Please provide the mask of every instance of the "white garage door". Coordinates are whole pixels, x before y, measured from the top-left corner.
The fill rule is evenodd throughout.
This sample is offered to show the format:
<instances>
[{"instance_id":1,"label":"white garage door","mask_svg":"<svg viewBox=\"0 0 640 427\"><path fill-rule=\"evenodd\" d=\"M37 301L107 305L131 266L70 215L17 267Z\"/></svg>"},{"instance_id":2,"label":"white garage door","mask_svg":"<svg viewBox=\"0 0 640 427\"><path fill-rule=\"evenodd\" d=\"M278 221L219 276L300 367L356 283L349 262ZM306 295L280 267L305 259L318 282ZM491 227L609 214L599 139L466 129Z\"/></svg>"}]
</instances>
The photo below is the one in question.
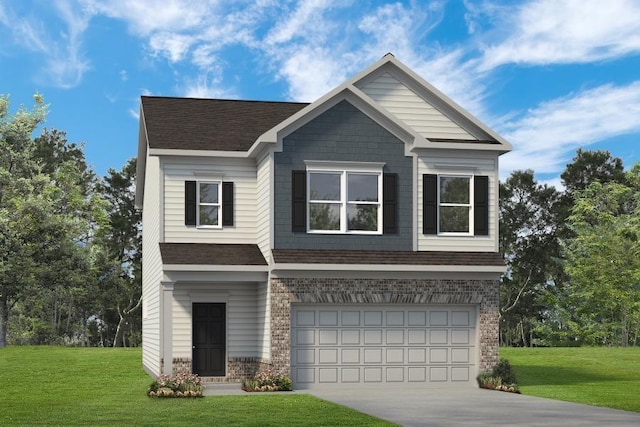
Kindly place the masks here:
<instances>
[{"instance_id":1,"label":"white garage door","mask_svg":"<svg viewBox=\"0 0 640 427\"><path fill-rule=\"evenodd\" d=\"M467 385L475 380L476 352L476 308L472 306L337 306L296 304L292 306L291 329L291 372L295 387L300 389L344 384L381 385L403 384L407 386L444 385L456 384Z\"/></svg>"}]
</instances>

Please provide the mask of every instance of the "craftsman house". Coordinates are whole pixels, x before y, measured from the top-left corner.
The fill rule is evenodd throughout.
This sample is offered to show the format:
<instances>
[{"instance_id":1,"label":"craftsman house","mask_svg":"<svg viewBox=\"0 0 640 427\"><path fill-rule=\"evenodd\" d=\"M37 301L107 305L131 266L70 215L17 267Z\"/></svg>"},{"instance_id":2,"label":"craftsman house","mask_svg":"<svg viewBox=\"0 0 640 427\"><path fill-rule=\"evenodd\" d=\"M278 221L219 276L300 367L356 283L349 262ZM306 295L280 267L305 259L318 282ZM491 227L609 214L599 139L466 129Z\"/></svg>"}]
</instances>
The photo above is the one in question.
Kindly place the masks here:
<instances>
[{"instance_id":1,"label":"craftsman house","mask_svg":"<svg viewBox=\"0 0 640 427\"><path fill-rule=\"evenodd\" d=\"M141 103L136 203L143 213L143 366L151 376L189 370L213 381L236 382L270 366L291 376L295 388L394 385L398 386L473 385L477 372L491 368L498 361L498 284L505 267L498 250L498 157L511 149L510 144L390 54L311 104L233 100L142 97Z\"/></svg>"}]
</instances>

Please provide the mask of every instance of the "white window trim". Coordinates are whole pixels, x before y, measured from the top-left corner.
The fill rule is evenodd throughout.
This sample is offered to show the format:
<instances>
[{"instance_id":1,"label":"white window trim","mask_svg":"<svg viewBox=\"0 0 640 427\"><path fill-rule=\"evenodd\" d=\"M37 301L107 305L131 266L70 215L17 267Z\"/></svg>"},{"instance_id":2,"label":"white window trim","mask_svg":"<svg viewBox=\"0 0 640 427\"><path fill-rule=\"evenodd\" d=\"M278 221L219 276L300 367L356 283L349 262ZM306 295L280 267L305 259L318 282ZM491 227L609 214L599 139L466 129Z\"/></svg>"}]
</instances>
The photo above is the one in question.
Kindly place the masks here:
<instances>
[{"instance_id":1,"label":"white window trim","mask_svg":"<svg viewBox=\"0 0 640 427\"><path fill-rule=\"evenodd\" d=\"M307 233L312 234L346 234L369 235L379 235L383 234L383 207L382 202L383 196L382 192L383 188L383 168L386 163L370 162L343 162L321 161L305 161L307 175L306 186L306 225ZM314 201L317 203L340 204L340 230L314 230L310 228L310 205L312 202L310 196L310 173L340 174L340 201ZM349 202L347 185L348 181L347 177L349 173L358 174L368 174L378 176L378 202ZM375 231L359 230L348 230L347 225L347 207L354 204L370 204L378 207L377 214L377 219L378 229Z\"/></svg>"},{"instance_id":2,"label":"white window trim","mask_svg":"<svg viewBox=\"0 0 640 427\"><path fill-rule=\"evenodd\" d=\"M205 179L207 180L196 180L196 227L204 229L222 229L222 180ZM218 188L218 203L201 203L200 198L200 184L217 184ZM218 206L218 224L214 225L200 224L200 206Z\"/></svg>"},{"instance_id":3,"label":"white window trim","mask_svg":"<svg viewBox=\"0 0 640 427\"><path fill-rule=\"evenodd\" d=\"M437 174L437 220L438 236L463 236L465 237L474 235L474 180L475 174L470 174L459 173L455 174ZM448 232L440 231L440 208L443 206L454 206L469 207L468 213L469 217L469 232ZM440 199L441 195L441 178L469 178L469 204L451 203L442 203Z\"/></svg>"}]
</instances>

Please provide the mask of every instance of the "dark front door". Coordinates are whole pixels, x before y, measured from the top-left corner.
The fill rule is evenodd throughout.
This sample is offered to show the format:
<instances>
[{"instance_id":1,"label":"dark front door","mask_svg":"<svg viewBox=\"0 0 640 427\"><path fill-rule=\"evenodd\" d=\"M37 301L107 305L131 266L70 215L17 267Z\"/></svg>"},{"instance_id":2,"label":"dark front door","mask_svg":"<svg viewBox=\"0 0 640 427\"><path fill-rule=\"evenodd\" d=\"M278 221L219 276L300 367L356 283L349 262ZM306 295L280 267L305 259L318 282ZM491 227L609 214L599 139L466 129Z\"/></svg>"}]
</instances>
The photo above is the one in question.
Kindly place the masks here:
<instances>
[{"instance_id":1,"label":"dark front door","mask_svg":"<svg viewBox=\"0 0 640 427\"><path fill-rule=\"evenodd\" d=\"M225 376L226 332L226 304L222 303L193 303L193 372L201 376Z\"/></svg>"}]
</instances>

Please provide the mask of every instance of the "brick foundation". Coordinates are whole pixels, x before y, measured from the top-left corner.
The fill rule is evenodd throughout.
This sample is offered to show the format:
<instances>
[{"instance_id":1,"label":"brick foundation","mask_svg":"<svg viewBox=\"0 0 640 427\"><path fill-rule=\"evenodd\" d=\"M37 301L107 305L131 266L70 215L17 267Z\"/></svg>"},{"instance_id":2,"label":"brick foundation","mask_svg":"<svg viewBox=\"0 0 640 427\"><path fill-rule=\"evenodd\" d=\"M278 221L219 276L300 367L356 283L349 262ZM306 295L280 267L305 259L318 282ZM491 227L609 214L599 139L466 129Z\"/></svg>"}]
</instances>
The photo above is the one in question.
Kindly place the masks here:
<instances>
[{"instance_id":1,"label":"brick foundation","mask_svg":"<svg viewBox=\"0 0 640 427\"><path fill-rule=\"evenodd\" d=\"M288 374L290 370L290 325L291 303L364 304L400 304L404 305L417 304L429 305L438 304L479 304L479 323L477 327L480 346L478 366L479 371L489 371L498 361L498 345L499 335L498 312L499 282L495 280L453 280L435 279L429 280L407 279L329 279L272 278L271 283L271 361L273 368Z\"/></svg>"},{"instance_id":2,"label":"brick foundation","mask_svg":"<svg viewBox=\"0 0 640 427\"><path fill-rule=\"evenodd\" d=\"M227 375L223 377L203 377L203 381L208 382L240 382L244 379L249 378L253 378L257 372L270 368L271 366L268 360L254 357L232 357L227 360ZM173 373L192 373L192 362L191 358L173 358ZM162 370L164 366L164 359L161 363Z\"/></svg>"}]
</instances>

